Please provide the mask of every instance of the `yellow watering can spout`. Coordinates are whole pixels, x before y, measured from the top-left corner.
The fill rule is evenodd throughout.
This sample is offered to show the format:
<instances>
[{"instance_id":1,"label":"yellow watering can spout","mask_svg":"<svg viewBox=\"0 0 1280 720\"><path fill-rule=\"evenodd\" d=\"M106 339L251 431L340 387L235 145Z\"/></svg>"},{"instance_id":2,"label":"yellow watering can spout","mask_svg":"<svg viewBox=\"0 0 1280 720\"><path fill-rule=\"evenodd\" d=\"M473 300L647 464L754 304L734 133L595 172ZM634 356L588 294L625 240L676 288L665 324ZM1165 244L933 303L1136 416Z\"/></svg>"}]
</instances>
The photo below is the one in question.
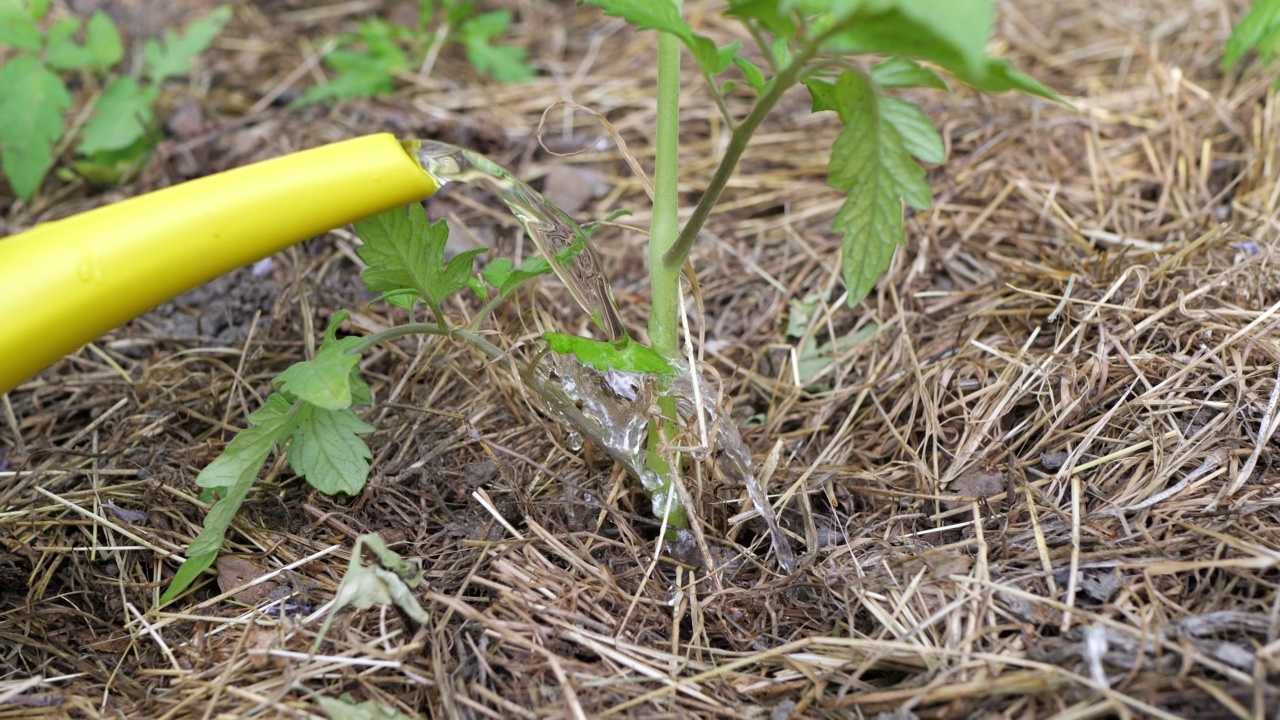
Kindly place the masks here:
<instances>
[{"instance_id":1,"label":"yellow watering can spout","mask_svg":"<svg viewBox=\"0 0 1280 720\"><path fill-rule=\"evenodd\" d=\"M439 185L391 134L376 134L311 149L199 179L49 223L0 240L0 395L59 359L115 327L161 303L229 271L268 256L298 242L349 222L431 196Z\"/></svg>"}]
</instances>

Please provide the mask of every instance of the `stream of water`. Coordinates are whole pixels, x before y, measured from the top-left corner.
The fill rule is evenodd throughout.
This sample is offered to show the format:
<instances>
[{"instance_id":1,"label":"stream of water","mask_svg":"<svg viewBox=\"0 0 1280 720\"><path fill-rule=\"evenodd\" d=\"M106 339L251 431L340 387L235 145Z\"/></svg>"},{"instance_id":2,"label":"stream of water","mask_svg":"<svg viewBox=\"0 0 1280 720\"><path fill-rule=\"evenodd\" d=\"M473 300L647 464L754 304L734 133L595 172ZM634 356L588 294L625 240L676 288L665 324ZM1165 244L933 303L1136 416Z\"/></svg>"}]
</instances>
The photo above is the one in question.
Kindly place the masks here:
<instances>
[{"instance_id":1,"label":"stream of water","mask_svg":"<svg viewBox=\"0 0 1280 720\"><path fill-rule=\"evenodd\" d=\"M706 446L692 451L696 455L715 456L717 468L731 481L741 483L766 525L778 563L789 574L795 571L796 559L764 491L752 471L750 454L731 420L699 400L717 397L707 380L680 366L674 379L661 382L655 377L617 371L601 371L582 364L573 356L552 353L522 374L524 384L539 395L549 409L576 432L594 439L615 460L624 465L653 495L653 512L661 518L669 500L661 491L661 479L645 468L647 429L660 397L674 397L683 427L706 426ZM426 171L441 187L456 181L482 186L504 202L577 302L612 343L628 338L600 259L583 230L568 215L515 176L483 155L447 144L423 140L404 143Z\"/></svg>"}]
</instances>

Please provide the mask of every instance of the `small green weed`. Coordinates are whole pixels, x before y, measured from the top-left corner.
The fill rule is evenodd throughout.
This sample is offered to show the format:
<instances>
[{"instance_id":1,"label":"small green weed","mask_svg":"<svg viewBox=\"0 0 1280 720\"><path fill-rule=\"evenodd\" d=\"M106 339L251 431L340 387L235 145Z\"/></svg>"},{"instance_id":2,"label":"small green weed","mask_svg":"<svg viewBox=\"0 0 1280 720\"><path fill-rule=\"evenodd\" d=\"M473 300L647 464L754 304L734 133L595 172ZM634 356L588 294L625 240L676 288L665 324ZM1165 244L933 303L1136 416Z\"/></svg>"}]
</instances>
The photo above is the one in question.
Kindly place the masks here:
<instances>
[{"instance_id":1,"label":"small green weed","mask_svg":"<svg viewBox=\"0 0 1280 720\"><path fill-rule=\"evenodd\" d=\"M55 149L65 140L66 116L75 103L65 78L74 75L93 80L91 87L101 87L89 110L87 122L78 129L75 167L79 172L100 185L117 183L145 164L157 140L154 108L164 81L189 73L192 61L205 50L230 18L231 8L224 6L191 23L183 34L168 30L163 38L146 40L139 75L118 72L116 68L126 55L119 30L107 14L98 10L86 21L73 17L45 23L49 8L49 0L0 0L0 44L11 48L13 55L0 69L0 166L18 198L32 200L55 161Z\"/></svg>"},{"instance_id":2,"label":"small green weed","mask_svg":"<svg viewBox=\"0 0 1280 720\"><path fill-rule=\"evenodd\" d=\"M354 31L338 37L335 49L325 55L325 64L337 74L333 79L305 91L295 103L301 105L383 95L394 92L396 76L408 72L435 48L451 40L462 45L471 64L479 71L501 82L514 82L530 78L535 74L525 61L525 51L519 48L494 44L494 40L505 33L512 21L511 12L506 9L477 14L470 0L419 0L420 10L416 27L408 28L375 17L360 21Z\"/></svg>"}]
</instances>

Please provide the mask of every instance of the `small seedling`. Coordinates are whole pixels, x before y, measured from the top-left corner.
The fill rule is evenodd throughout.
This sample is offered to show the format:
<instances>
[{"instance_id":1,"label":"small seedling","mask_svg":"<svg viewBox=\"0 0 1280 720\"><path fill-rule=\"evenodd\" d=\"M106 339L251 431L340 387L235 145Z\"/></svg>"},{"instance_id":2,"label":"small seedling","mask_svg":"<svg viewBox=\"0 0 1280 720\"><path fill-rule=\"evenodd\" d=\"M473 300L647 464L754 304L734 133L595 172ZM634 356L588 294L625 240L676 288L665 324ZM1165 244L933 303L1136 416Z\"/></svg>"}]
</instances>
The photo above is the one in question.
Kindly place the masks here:
<instances>
[{"instance_id":1,"label":"small seedling","mask_svg":"<svg viewBox=\"0 0 1280 720\"><path fill-rule=\"evenodd\" d=\"M75 104L66 79L72 75L91 80L90 86L101 87L89 110L87 122L78 129L74 166L79 173L98 184L115 184L143 167L158 139L154 110L163 82L188 73L195 58L206 49L232 15L229 7L220 7L192 23L181 34L169 29L162 38L146 40L139 74L119 73L116 69L126 54L118 28L104 11L94 12L87 21L71 17L46 23L49 0L0 0L0 42L15 53L0 69L0 166L18 198L32 200L55 161L55 149L63 142L68 114Z\"/></svg>"},{"instance_id":2,"label":"small seedling","mask_svg":"<svg viewBox=\"0 0 1280 720\"><path fill-rule=\"evenodd\" d=\"M410 28L388 22L380 18L370 18L358 22L354 31L337 37L335 49L325 55L325 63L335 74L333 79L308 89L295 101L300 105L390 94L395 89L397 76L407 73L447 42L456 42L462 45L470 62L475 69L501 82L514 82L530 78L535 74L525 61L525 51L520 48L493 44L494 39L503 35L511 24L512 17L509 10L498 10L477 14L470 0L420 0L417 26Z\"/></svg>"}]
</instances>

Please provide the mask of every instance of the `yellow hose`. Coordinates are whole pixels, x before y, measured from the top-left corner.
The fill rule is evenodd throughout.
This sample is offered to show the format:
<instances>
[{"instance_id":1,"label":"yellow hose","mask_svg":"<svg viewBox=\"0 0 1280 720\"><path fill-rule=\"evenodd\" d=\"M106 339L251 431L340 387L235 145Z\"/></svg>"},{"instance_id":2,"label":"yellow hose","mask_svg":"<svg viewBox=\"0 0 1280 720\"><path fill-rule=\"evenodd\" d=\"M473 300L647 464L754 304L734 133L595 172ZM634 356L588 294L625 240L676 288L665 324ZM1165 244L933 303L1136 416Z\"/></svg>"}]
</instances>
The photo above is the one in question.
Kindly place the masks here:
<instances>
[{"instance_id":1,"label":"yellow hose","mask_svg":"<svg viewBox=\"0 0 1280 720\"><path fill-rule=\"evenodd\" d=\"M82 345L163 302L231 270L263 258L300 241L361 218L431 196L439 187L392 135L377 134L319 147L199 179L33 228L0 240L0 395Z\"/></svg>"}]
</instances>

